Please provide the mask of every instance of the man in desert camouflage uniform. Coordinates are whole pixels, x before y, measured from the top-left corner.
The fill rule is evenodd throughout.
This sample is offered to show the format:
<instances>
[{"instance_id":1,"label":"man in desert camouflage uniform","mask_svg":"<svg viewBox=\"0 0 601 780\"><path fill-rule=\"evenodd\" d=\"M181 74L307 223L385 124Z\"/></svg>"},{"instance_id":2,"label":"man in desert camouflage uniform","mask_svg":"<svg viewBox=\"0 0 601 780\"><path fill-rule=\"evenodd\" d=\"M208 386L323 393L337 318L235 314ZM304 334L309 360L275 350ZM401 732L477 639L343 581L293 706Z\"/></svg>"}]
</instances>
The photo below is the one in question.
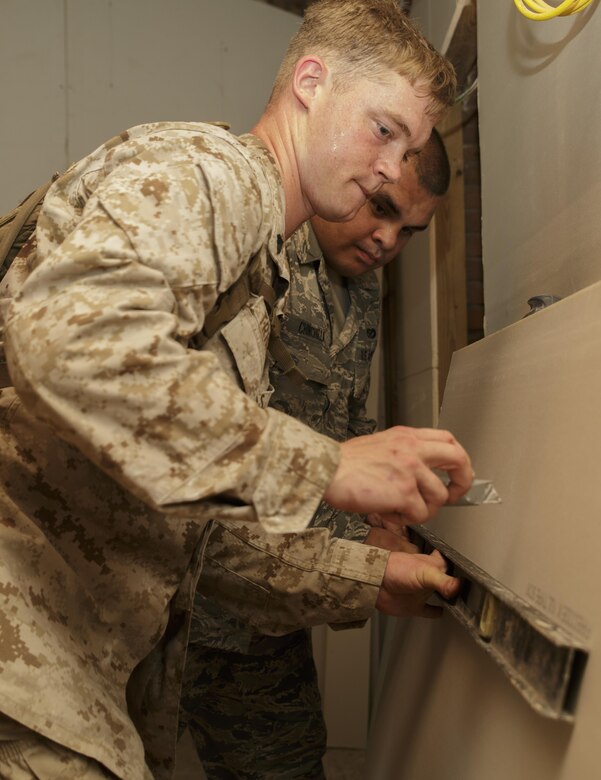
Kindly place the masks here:
<instances>
[{"instance_id":1,"label":"man in desert camouflage uniform","mask_svg":"<svg viewBox=\"0 0 601 780\"><path fill-rule=\"evenodd\" d=\"M274 392L270 404L338 441L374 432L376 425L366 412L371 366L380 318L380 289L374 269L394 260L413 234L426 228L450 182L450 167L442 140L435 130L425 148L406 163L399 183L384 186L350 223L329 223L315 216L287 242L291 279L282 328L282 339L297 369L285 373L275 364L270 371ZM280 632L279 613L272 608L249 610L248 600L241 599L229 610L201 593L216 593L212 577L227 565L235 578L238 560L227 560L235 547L209 538L196 598L183 687L181 728L188 725L209 780L260 780L323 779L322 759L327 743L309 630L299 630L281 637L266 636L256 629ZM390 551L417 551L398 534L368 525L363 516L340 512L322 503L310 525L327 529L332 537L366 544L355 547L368 558L371 545ZM330 601L331 612L323 620L342 628L365 618L375 605L377 590L372 586L347 580L349 599L340 594L344 612ZM315 625L316 611L299 604L296 618L291 608L283 619L287 625ZM288 585L273 580L256 550L263 589L278 590L286 600ZM284 540L295 547L310 531ZM264 542L272 548L277 536L265 534ZM261 533L248 529L259 548ZM247 621L234 617L246 613Z\"/></svg>"},{"instance_id":2,"label":"man in desert camouflage uniform","mask_svg":"<svg viewBox=\"0 0 601 780\"><path fill-rule=\"evenodd\" d=\"M294 532L306 527L322 499L341 510L386 512L391 522L422 522L468 489L473 477L468 455L448 432L397 428L339 444L266 405L269 397L266 353L272 325L281 316L289 275L283 240L314 212L331 219L349 219L384 182L398 179L401 155L422 147L444 106L450 104L455 83L447 65L408 23L393 0L323 0L310 8L306 22L292 42L267 110L251 134L237 139L223 129L199 123L159 123L134 128L76 163L48 190L34 234L3 281L2 328L7 366L13 385L0 393L1 525L0 773L3 778L167 778L172 771L181 676L190 610L209 525L256 521L268 531ZM459 583L445 574L441 557L397 554L386 562L374 557L381 596L392 608L420 612L433 588L449 596ZM234 317L213 334L205 326L221 295L248 271L252 293ZM353 63L342 55L363 39L367 20L375 29L373 46ZM339 578L347 559L325 560L322 575ZM443 467L452 477L447 489L431 469ZM319 602L329 592L323 587L309 596Z\"/></svg>"}]
</instances>

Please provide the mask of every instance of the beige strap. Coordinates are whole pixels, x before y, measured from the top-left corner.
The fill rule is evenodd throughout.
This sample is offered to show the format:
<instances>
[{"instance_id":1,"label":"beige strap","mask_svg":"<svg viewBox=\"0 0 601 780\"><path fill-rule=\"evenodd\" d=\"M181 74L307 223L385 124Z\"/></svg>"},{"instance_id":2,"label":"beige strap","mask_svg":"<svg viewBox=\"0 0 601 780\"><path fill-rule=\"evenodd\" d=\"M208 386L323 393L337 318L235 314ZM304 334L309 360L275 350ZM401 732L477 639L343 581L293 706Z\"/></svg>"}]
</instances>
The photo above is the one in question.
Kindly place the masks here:
<instances>
[{"instance_id":1,"label":"beige strap","mask_svg":"<svg viewBox=\"0 0 601 780\"><path fill-rule=\"evenodd\" d=\"M0 225L3 229L0 238L0 265L3 263L20 232L38 204L43 200L50 186L58 176L56 173L52 178L33 192L16 208L2 219Z\"/></svg>"},{"instance_id":2,"label":"beige strap","mask_svg":"<svg viewBox=\"0 0 601 780\"><path fill-rule=\"evenodd\" d=\"M251 293L249 279L249 275L246 271L230 288L220 295L213 309L207 314L202 332L206 340L210 339L221 327L233 319L248 301Z\"/></svg>"}]
</instances>

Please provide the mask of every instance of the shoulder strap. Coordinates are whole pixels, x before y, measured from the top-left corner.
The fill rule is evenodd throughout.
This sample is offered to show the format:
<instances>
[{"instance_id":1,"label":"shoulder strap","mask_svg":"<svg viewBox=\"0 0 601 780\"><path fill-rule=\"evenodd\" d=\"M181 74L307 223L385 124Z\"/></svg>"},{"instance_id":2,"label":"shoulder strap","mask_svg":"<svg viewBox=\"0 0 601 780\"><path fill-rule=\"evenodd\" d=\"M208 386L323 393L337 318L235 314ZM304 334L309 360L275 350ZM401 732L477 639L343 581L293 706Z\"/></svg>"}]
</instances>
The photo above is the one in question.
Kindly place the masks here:
<instances>
[{"instance_id":1,"label":"shoulder strap","mask_svg":"<svg viewBox=\"0 0 601 780\"><path fill-rule=\"evenodd\" d=\"M251 260L238 280L219 296L212 310L206 316L202 333L194 339L195 346L200 347L238 314L253 293L264 298L270 318L270 338L268 346L269 353L282 372L296 383L301 384L306 381L306 377L297 366L289 350L281 338L281 327L280 318L272 311L277 299L276 292L264 277L258 257Z\"/></svg>"},{"instance_id":2,"label":"shoulder strap","mask_svg":"<svg viewBox=\"0 0 601 780\"><path fill-rule=\"evenodd\" d=\"M300 385L306 381L306 377L297 367L289 350L281 338L281 326L279 318L273 311L277 296L274 289L264 277L257 258L250 261L240 278L228 289L219 296L214 307L207 315L202 332L193 341L199 348L224 326L233 319L249 300L251 293L263 296L270 316L271 330L268 348L272 357L283 373ZM40 206L50 186L61 174L55 173L52 178L29 195L12 211L0 217L0 279L4 276L13 260L34 230ZM106 143L112 147L127 140L127 134L123 133ZM208 122L214 125L229 129L228 124L221 122Z\"/></svg>"},{"instance_id":3,"label":"shoulder strap","mask_svg":"<svg viewBox=\"0 0 601 780\"><path fill-rule=\"evenodd\" d=\"M4 215L0 216L0 279L5 274L14 258L34 230L38 215L33 213L36 208L43 200L51 184L61 175L56 172L52 178L27 196L16 208ZM105 147L110 149L128 140L129 134L125 131L106 142ZM206 122L229 131L229 124L221 121ZM30 228L26 235L20 235L22 230Z\"/></svg>"},{"instance_id":4,"label":"shoulder strap","mask_svg":"<svg viewBox=\"0 0 601 780\"><path fill-rule=\"evenodd\" d=\"M57 172L52 178L29 195L14 209L0 218L0 276L4 275L19 250L33 231L37 217L37 213L32 221L31 218L36 208L43 200L50 186L59 175ZM26 236L20 235L25 228L30 228ZM11 252L14 247L15 251Z\"/></svg>"}]
</instances>

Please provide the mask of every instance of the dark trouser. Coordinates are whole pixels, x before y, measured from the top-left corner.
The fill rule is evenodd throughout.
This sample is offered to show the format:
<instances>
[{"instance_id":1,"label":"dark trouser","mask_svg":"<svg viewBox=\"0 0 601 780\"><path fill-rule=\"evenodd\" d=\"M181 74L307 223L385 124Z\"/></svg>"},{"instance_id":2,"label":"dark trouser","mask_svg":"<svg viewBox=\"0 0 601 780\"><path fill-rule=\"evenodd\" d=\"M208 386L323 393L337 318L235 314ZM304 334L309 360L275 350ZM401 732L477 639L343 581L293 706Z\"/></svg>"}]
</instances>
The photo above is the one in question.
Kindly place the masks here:
<instances>
[{"instance_id":1,"label":"dark trouser","mask_svg":"<svg viewBox=\"0 0 601 780\"><path fill-rule=\"evenodd\" d=\"M211 648L195 643L189 646L181 708L182 728L188 727L209 780L323 780L322 758L326 748L326 735L309 632L300 631L286 638L284 646L280 640L274 640L272 649L268 639L261 654L248 655Z\"/></svg>"}]
</instances>

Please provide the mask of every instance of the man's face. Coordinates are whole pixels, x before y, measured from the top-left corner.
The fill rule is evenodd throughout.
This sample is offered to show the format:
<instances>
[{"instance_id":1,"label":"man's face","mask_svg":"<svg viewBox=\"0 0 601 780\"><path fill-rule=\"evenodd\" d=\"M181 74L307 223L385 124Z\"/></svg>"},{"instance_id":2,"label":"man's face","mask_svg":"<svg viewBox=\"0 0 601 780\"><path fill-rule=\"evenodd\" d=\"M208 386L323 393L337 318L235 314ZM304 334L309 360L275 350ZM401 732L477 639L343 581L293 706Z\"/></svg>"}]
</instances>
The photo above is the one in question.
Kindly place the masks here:
<instances>
[{"instance_id":1,"label":"man's face","mask_svg":"<svg viewBox=\"0 0 601 780\"><path fill-rule=\"evenodd\" d=\"M412 86L407 80L390 70L382 80L360 80L338 91L333 89L331 75L326 78L311 104L308 118L306 143L299 167L304 196L311 211L328 220L341 221L352 219L369 197L373 196L385 183L397 181L400 177L402 161L406 154L421 149L428 139L432 128L432 120L427 113L430 100L424 96L419 84Z\"/></svg>"},{"instance_id":2,"label":"man's face","mask_svg":"<svg viewBox=\"0 0 601 780\"><path fill-rule=\"evenodd\" d=\"M326 263L344 277L354 277L385 265L395 258L414 233L426 229L441 198L424 191L417 179L414 164L411 160L403 164L401 179L397 184L386 185L362 207L354 219L343 223L332 223L315 216L311 221L316 237L325 257Z\"/></svg>"}]
</instances>

